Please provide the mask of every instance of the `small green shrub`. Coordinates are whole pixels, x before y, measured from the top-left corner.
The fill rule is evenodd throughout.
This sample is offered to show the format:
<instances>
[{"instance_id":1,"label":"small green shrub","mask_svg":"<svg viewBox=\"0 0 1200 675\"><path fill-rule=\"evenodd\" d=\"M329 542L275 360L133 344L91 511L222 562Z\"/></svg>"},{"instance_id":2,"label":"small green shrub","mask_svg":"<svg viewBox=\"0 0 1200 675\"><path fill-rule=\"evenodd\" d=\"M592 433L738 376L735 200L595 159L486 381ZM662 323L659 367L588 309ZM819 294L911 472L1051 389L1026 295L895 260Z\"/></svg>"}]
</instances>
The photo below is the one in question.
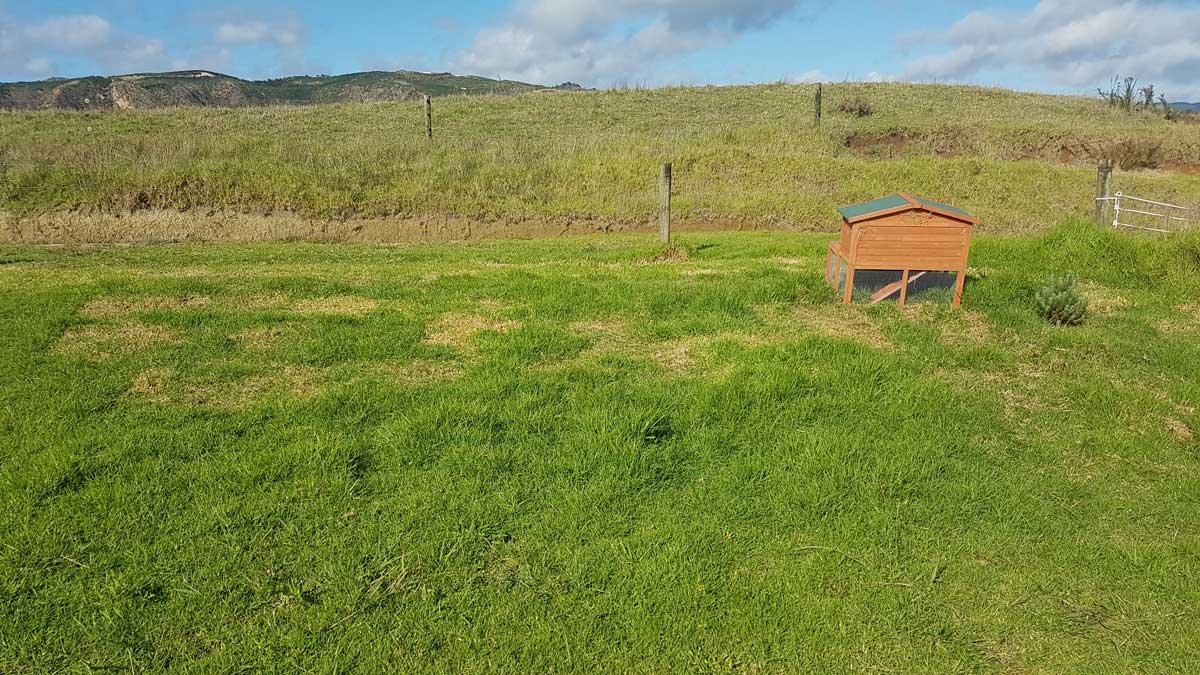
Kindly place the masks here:
<instances>
[{"instance_id":1,"label":"small green shrub","mask_svg":"<svg viewBox=\"0 0 1200 675\"><path fill-rule=\"evenodd\" d=\"M1075 287L1076 277L1072 273L1053 279L1050 285L1041 288L1036 295L1035 300L1039 315L1048 321L1056 325L1079 325L1086 319L1088 304L1087 297L1079 292Z\"/></svg>"}]
</instances>

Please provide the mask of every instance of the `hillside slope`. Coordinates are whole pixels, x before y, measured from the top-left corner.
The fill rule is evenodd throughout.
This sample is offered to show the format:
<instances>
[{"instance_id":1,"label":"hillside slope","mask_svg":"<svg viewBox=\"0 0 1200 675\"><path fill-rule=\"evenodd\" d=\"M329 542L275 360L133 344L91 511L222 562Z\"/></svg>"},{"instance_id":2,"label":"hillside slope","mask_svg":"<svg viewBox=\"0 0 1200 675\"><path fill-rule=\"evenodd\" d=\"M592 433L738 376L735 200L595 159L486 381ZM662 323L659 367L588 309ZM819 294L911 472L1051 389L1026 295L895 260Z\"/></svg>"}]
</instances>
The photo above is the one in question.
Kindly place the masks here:
<instances>
[{"instance_id":1,"label":"hillside slope","mask_svg":"<svg viewBox=\"0 0 1200 675\"><path fill-rule=\"evenodd\" d=\"M978 88L884 83L826 85L824 123L813 129L813 87L782 85L442 98L434 106L434 139L426 140L424 108L417 102L232 109L182 109L93 113L25 112L0 116L0 236L21 241L119 239L354 237L391 241L504 234L525 235L636 228L651 224L657 209L657 178L660 162L675 162L675 217L682 227L826 230L836 224L836 207L901 190L958 206L982 218L985 233L1031 233L1071 215L1082 217L1092 213L1097 160L1110 157L1119 163L1114 190L1177 203L1200 203L1200 125L1146 113L1124 114L1095 100Z\"/></svg>"},{"instance_id":2,"label":"hillside slope","mask_svg":"<svg viewBox=\"0 0 1200 675\"><path fill-rule=\"evenodd\" d=\"M438 96L458 94L513 94L546 89L542 86L519 82L445 73L395 72L367 72L333 76L300 76L262 81L250 81L208 71L181 71L168 73L135 74L110 77L91 77L6 84L0 84L0 109L15 110L57 109L62 110L141 109L168 107L238 107L260 105L298 105L322 103L374 102L411 100L425 95Z\"/></svg>"}]
</instances>

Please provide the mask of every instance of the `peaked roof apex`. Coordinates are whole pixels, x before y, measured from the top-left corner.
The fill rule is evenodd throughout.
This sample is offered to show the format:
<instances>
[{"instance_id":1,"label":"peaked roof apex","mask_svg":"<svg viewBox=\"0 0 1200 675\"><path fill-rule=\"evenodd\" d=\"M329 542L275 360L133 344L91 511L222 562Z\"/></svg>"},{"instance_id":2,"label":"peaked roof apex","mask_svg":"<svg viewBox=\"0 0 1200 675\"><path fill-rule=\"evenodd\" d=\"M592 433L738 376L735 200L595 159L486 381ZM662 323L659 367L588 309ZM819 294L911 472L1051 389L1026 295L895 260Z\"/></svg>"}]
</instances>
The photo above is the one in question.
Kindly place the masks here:
<instances>
[{"instance_id":1,"label":"peaked roof apex","mask_svg":"<svg viewBox=\"0 0 1200 675\"><path fill-rule=\"evenodd\" d=\"M916 210L925 211L972 224L978 224L979 220L961 209L935 201L912 196L905 193L897 193L885 197L840 208L839 212L845 220L851 224L887 215Z\"/></svg>"}]
</instances>

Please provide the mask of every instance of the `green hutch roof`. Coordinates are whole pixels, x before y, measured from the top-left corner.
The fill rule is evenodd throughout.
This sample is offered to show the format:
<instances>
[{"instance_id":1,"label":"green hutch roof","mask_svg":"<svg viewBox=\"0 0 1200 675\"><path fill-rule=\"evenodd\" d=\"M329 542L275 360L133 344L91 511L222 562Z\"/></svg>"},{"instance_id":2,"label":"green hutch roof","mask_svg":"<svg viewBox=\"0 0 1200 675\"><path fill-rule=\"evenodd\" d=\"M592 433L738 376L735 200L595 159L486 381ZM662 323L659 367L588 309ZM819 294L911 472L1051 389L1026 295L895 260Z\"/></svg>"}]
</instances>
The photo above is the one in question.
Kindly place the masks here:
<instances>
[{"instance_id":1,"label":"green hutch roof","mask_svg":"<svg viewBox=\"0 0 1200 675\"><path fill-rule=\"evenodd\" d=\"M962 209L931 200L915 197L900 193L869 201L840 208L839 212L844 219L851 223L867 219L873 216L901 212L908 210L923 210L976 224L978 220Z\"/></svg>"},{"instance_id":2,"label":"green hutch roof","mask_svg":"<svg viewBox=\"0 0 1200 675\"><path fill-rule=\"evenodd\" d=\"M912 205L908 201L896 194L889 196L840 208L839 213L845 218L850 220L867 215Z\"/></svg>"}]
</instances>

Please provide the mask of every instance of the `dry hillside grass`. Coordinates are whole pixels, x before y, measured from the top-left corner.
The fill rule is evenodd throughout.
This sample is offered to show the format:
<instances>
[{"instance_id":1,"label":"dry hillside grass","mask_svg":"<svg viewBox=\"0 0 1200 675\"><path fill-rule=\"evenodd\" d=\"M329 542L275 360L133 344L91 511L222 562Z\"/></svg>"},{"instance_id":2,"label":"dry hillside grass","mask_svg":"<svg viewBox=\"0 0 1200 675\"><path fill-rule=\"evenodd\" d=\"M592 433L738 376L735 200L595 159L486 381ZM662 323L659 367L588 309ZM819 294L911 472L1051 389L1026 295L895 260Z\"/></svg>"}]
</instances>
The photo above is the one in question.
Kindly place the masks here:
<instances>
[{"instance_id":1,"label":"dry hillside grass","mask_svg":"<svg viewBox=\"0 0 1200 675\"><path fill-rule=\"evenodd\" d=\"M549 236L647 228L657 210L657 165L665 159L675 162L675 220L684 229L831 229L839 206L903 189L962 207L981 217L985 233L1039 232L1068 215L1086 216L1092 209L1096 161L1108 157L1121 163L1115 189L1184 204L1200 202L1200 125L1168 121L1152 113L1123 114L1096 100L952 86L836 83L826 87L826 117L820 130L811 129L813 87L782 85L438 98L435 142L425 140L420 104L352 104L298 108L131 111L96 114L32 112L0 116L0 240L61 242L219 240L421 241L511 236ZM874 113L863 117L838 109L847 101L869 105Z\"/></svg>"}]
</instances>

